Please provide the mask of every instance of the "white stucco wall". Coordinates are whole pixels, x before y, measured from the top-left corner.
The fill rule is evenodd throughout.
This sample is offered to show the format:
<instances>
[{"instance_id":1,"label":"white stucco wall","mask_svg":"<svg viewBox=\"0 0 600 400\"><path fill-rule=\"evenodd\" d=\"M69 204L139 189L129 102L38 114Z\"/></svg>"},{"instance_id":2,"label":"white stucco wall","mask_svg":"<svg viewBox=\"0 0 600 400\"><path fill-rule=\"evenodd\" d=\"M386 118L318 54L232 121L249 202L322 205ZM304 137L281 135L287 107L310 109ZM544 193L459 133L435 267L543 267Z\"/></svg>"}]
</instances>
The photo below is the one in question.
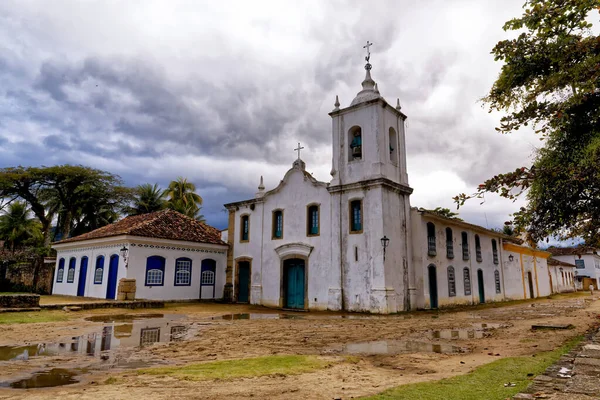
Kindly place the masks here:
<instances>
[{"instance_id":1,"label":"white stucco wall","mask_svg":"<svg viewBox=\"0 0 600 400\"><path fill-rule=\"evenodd\" d=\"M548 267L547 260L548 254L538 251L534 251L526 247L511 245L504 249L503 256L503 265L505 266L506 292L507 298L514 300L542 297L548 296L553 293L551 286L549 273L552 274L552 269ZM529 273L531 273L531 279L533 290L533 297L532 295L529 283ZM512 254L514 260L511 262L509 258Z\"/></svg>"},{"instance_id":2,"label":"white stucco wall","mask_svg":"<svg viewBox=\"0 0 600 400\"><path fill-rule=\"evenodd\" d=\"M575 283L576 279L575 270L574 266L570 267L566 266L549 266L550 273L552 277L552 285L554 293L571 292L576 291Z\"/></svg>"},{"instance_id":3,"label":"white stucco wall","mask_svg":"<svg viewBox=\"0 0 600 400\"><path fill-rule=\"evenodd\" d=\"M576 268L575 271L577 274L577 276L588 276L593 279L598 279L600 276L600 256L593 254L581 254L581 259L579 255L559 255L553 256L554 259L565 262L571 264L576 264L576 260L583 260L585 268Z\"/></svg>"}]
</instances>

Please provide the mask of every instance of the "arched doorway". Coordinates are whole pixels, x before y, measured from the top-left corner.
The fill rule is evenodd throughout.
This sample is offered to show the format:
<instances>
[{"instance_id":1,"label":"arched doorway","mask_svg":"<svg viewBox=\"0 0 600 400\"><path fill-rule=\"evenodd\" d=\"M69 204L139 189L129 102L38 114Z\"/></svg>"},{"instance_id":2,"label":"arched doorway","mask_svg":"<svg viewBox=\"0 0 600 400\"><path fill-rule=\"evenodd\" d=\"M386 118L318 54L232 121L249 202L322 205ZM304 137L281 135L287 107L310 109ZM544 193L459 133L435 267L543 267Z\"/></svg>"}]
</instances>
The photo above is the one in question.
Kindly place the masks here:
<instances>
[{"instance_id":1,"label":"arched doorway","mask_svg":"<svg viewBox=\"0 0 600 400\"><path fill-rule=\"evenodd\" d=\"M244 303L248 303L250 298L251 272L251 266L249 261L239 261L237 265L237 277L236 281L237 285L236 287L237 297L236 295L237 302Z\"/></svg>"},{"instance_id":2,"label":"arched doorway","mask_svg":"<svg viewBox=\"0 0 600 400\"><path fill-rule=\"evenodd\" d=\"M478 281L479 301L481 303L485 303L485 295L484 282L483 271L479 268L477 272Z\"/></svg>"},{"instance_id":3,"label":"arched doorway","mask_svg":"<svg viewBox=\"0 0 600 400\"><path fill-rule=\"evenodd\" d=\"M119 256L115 254L110 257L109 269L108 274L107 286L106 299L116 299L116 293L118 270Z\"/></svg>"},{"instance_id":4,"label":"arched doorway","mask_svg":"<svg viewBox=\"0 0 600 400\"><path fill-rule=\"evenodd\" d=\"M535 298L534 294L533 281L532 275L531 271L528 271L527 274L529 286L530 298Z\"/></svg>"},{"instance_id":5,"label":"arched doorway","mask_svg":"<svg viewBox=\"0 0 600 400\"><path fill-rule=\"evenodd\" d=\"M303 259L293 258L284 261L283 266L283 303L285 308L298 309L305 309L305 262Z\"/></svg>"},{"instance_id":6,"label":"arched doorway","mask_svg":"<svg viewBox=\"0 0 600 400\"><path fill-rule=\"evenodd\" d=\"M216 265L216 261L212 259L204 259L201 263L201 284L200 297L201 299L214 298L215 296Z\"/></svg>"},{"instance_id":7,"label":"arched doorway","mask_svg":"<svg viewBox=\"0 0 600 400\"><path fill-rule=\"evenodd\" d=\"M79 275L78 282L77 296L84 296L85 294L86 279L88 263L88 257L83 257L80 262L80 271Z\"/></svg>"},{"instance_id":8,"label":"arched doorway","mask_svg":"<svg viewBox=\"0 0 600 400\"><path fill-rule=\"evenodd\" d=\"M430 309L438 309L438 299L437 282L437 278L436 267L433 265L429 265L428 270L429 291L430 299Z\"/></svg>"}]
</instances>

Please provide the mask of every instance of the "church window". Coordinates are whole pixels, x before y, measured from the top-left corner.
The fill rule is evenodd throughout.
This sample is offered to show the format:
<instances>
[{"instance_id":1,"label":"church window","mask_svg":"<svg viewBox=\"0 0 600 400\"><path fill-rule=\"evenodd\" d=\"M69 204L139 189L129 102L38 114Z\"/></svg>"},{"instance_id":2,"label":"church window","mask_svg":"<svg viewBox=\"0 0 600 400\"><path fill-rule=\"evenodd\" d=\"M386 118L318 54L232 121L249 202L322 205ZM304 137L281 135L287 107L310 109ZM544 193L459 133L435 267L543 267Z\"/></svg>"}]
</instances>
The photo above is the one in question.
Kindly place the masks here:
<instances>
[{"instance_id":1,"label":"church window","mask_svg":"<svg viewBox=\"0 0 600 400\"><path fill-rule=\"evenodd\" d=\"M320 233L320 213L318 205L310 205L307 209L307 236L318 236Z\"/></svg>"},{"instance_id":2,"label":"church window","mask_svg":"<svg viewBox=\"0 0 600 400\"><path fill-rule=\"evenodd\" d=\"M396 131L391 126L389 129L389 149L390 161L395 164L398 162L397 157L397 138Z\"/></svg>"},{"instance_id":3,"label":"church window","mask_svg":"<svg viewBox=\"0 0 600 400\"><path fill-rule=\"evenodd\" d=\"M464 293L466 296L471 295L471 285L470 272L469 270L466 266L463 270L464 289Z\"/></svg>"},{"instance_id":4,"label":"church window","mask_svg":"<svg viewBox=\"0 0 600 400\"><path fill-rule=\"evenodd\" d=\"M145 286L163 286L164 282L165 258L160 256L151 256L147 258L146 273Z\"/></svg>"},{"instance_id":5,"label":"church window","mask_svg":"<svg viewBox=\"0 0 600 400\"><path fill-rule=\"evenodd\" d=\"M104 256L98 256L96 260L95 270L94 275L94 284L102 284L103 279L104 263Z\"/></svg>"},{"instance_id":6,"label":"church window","mask_svg":"<svg viewBox=\"0 0 600 400\"><path fill-rule=\"evenodd\" d=\"M428 255L431 256L435 256L436 254L436 239L435 226L432 222L428 222L427 225L427 237Z\"/></svg>"},{"instance_id":7,"label":"church window","mask_svg":"<svg viewBox=\"0 0 600 400\"><path fill-rule=\"evenodd\" d=\"M175 286L191 286L192 260L188 258L177 258L175 266Z\"/></svg>"},{"instance_id":8,"label":"church window","mask_svg":"<svg viewBox=\"0 0 600 400\"><path fill-rule=\"evenodd\" d=\"M64 258L62 258L59 260L59 264L57 274L57 283L61 283L63 282L64 272L65 262Z\"/></svg>"},{"instance_id":9,"label":"church window","mask_svg":"<svg viewBox=\"0 0 600 400\"><path fill-rule=\"evenodd\" d=\"M447 226L446 231L446 242L447 258L452 259L454 258L453 247L453 233L451 228Z\"/></svg>"},{"instance_id":10,"label":"church window","mask_svg":"<svg viewBox=\"0 0 600 400\"><path fill-rule=\"evenodd\" d=\"M76 260L75 258L71 258L69 262L69 264L67 276L67 283L73 283L75 274Z\"/></svg>"},{"instance_id":11,"label":"church window","mask_svg":"<svg viewBox=\"0 0 600 400\"><path fill-rule=\"evenodd\" d=\"M493 262L494 264L498 264L499 262L498 252L497 243L495 239L492 239L492 246L493 258Z\"/></svg>"},{"instance_id":12,"label":"church window","mask_svg":"<svg viewBox=\"0 0 600 400\"><path fill-rule=\"evenodd\" d=\"M362 233L363 229L362 201L363 200L354 200L350 202L350 233Z\"/></svg>"},{"instance_id":13,"label":"church window","mask_svg":"<svg viewBox=\"0 0 600 400\"><path fill-rule=\"evenodd\" d=\"M283 237L283 211L281 210L275 210L274 212L273 210L272 231L272 239L282 239Z\"/></svg>"},{"instance_id":14,"label":"church window","mask_svg":"<svg viewBox=\"0 0 600 400\"><path fill-rule=\"evenodd\" d=\"M463 260L469 260L469 250L468 239L468 235L466 232L462 232L461 234L462 240L462 248Z\"/></svg>"},{"instance_id":15,"label":"church window","mask_svg":"<svg viewBox=\"0 0 600 400\"><path fill-rule=\"evenodd\" d=\"M147 346L160 341L160 328L145 328L140 330L140 347L142 347Z\"/></svg>"},{"instance_id":16,"label":"church window","mask_svg":"<svg viewBox=\"0 0 600 400\"><path fill-rule=\"evenodd\" d=\"M501 293L501 288L500 275L498 270L495 270L494 274L495 276L495 285L496 293Z\"/></svg>"},{"instance_id":17,"label":"church window","mask_svg":"<svg viewBox=\"0 0 600 400\"><path fill-rule=\"evenodd\" d=\"M448 289L449 297L452 297L456 296L456 291L455 272L453 266L449 266L447 271L448 275Z\"/></svg>"},{"instance_id":18,"label":"church window","mask_svg":"<svg viewBox=\"0 0 600 400\"><path fill-rule=\"evenodd\" d=\"M356 245L354 248L354 254L355 260L357 263L358 259L358 248Z\"/></svg>"},{"instance_id":19,"label":"church window","mask_svg":"<svg viewBox=\"0 0 600 400\"><path fill-rule=\"evenodd\" d=\"M348 141L349 145L348 154L348 161L354 161L362 159L362 129L358 126L354 126L349 130L348 135Z\"/></svg>"},{"instance_id":20,"label":"church window","mask_svg":"<svg viewBox=\"0 0 600 400\"><path fill-rule=\"evenodd\" d=\"M248 242L249 240L249 216L247 215L243 215L242 217L241 215L240 226L240 241L243 242Z\"/></svg>"},{"instance_id":21,"label":"church window","mask_svg":"<svg viewBox=\"0 0 600 400\"><path fill-rule=\"evenodd\" d=\"M477 235L475 235L475 239L476 257L476 261L478 262L482 262L482 253L481 248L480 237Z\"/></svg>"}]
</instances>

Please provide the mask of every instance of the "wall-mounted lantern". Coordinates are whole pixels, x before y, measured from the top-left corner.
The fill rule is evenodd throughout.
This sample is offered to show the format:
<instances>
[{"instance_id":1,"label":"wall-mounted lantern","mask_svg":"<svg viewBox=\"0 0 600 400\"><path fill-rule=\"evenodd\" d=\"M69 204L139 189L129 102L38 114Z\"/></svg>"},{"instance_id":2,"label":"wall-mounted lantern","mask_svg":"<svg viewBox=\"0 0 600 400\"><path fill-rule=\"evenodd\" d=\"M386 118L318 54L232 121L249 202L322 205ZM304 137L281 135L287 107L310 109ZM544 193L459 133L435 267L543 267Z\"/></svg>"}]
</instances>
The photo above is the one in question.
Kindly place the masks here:
<instances>
[{"instance_id":1,"label":"wall-mounted lantern","mask_svg":"<svg viewBox=\"0 0 600 400\"><path fill-rule=\"evenodd\" d=\"M381 238L381 242L383 249L383 257L385 263L386 248L388 247L388 246L390 239L385 236L385 234L383 238Z\"/></svg>"},{"instance_id":2,"label":"wall-mounted lantern","mask_svg":"<svg viewBox=\"0 0 600 400\"><path fill-rule=\"evenodd\" d=\"M125 264L126 269L128 266L128 248L124 245L122 249L121 247L120 254L123 257Z\"/></svg>"},{"instance_id":3,"label":"wall-mounted lantern","mask_svg":"<svg viewBox=\"0 0 600 400\"><path fill-rule=\"evenodd\" d=\"M514 257L511 253L508 258L510 262L513 262L514 258Z\"/></svg>"}]
</instances>

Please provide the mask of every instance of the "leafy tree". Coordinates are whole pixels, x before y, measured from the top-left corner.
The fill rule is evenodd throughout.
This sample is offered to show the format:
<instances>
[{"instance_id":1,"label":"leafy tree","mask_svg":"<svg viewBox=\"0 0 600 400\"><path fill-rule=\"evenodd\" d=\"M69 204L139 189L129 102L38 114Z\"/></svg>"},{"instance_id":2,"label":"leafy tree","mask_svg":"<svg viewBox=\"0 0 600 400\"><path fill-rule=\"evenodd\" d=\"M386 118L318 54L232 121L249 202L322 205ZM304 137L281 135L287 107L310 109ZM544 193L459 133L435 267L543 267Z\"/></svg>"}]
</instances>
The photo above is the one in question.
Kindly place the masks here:
<instances>
[{"instance_id":1,"label":"leafy tree","mask_svg":"<svg viewBox=\"0 0 600 400\"><path fill-rule=\"evenodd\" d=\"M132 206L128 211L128 215L137 215L155 212L163 209L166 207L166 203L164 199L166 193L156 184L153 185L149 184L143 184L136 187Z\"/></svg>"},{"instance_id":2,"label":"leafy tree","mask_svg":"<svg viewBox=\"0 0 600 400\"><path fill-rule=\"evenodd\" d=\"M456 212L454 212L447 208L437 207L433 210L427 210L429 211L437 214L443 217L457 220L461 221L463 220L457 216L460 215Z\"/></svg>"},{"instance_id":3,"label":"leafy tree","mask_svg":"<svg viewBox=\"0 0 600 400\"><path fill-rule=\"evenodd\" d=\"M28 244L33 245L42 241L41 224L35 219L31 217L27 205L24 201L14 201L8 207L6 212L0 216L0 239L5 240L12 253L16 249Z\"/></svg>"},{"instance_id":4,"label":"leafy tree","mask_svg":"<svg viewBox=\"0 0 600 400\"><path fill-rule=\"evenodd\" d=\"M196 189L195 185L187 180L186 178L178 177L177 180L171 181L168 187L165 191L165 197L167 197L167 207L174 210L182 213L192 218L203 220L203 216L199 214L203 200L201 196L195 193Z\"/></svg>"},{"instance_id":5,"label":"leafy tree","mask_svg":"<svg viewBox=\"0 0 600 400\"><path fill-rule=\"evenodd\" d=\"M497 130L505 134L531 125L543 141L543 146L537 153L532 165L518 168L514 171L494 176L480 185L474 194L459 194L454 199L460 207L470 198L484 198L486 193L497 193L501 196L513 200L525 193L529 203L513 215L516 231L527 230L529 242L536 242L553 235L562 239L583 237L588 244L600 246L600 36L593 35L591 19L597 19L596 11L600 9L600 0L528 0L525 4L525 12L521 17L510 20L504 26L505 31L523 31L516 38L500 41L492 50L496 60L504 62L499 76L484 101L492 111L505 111Z\"/></svg>"}]
</instances>

